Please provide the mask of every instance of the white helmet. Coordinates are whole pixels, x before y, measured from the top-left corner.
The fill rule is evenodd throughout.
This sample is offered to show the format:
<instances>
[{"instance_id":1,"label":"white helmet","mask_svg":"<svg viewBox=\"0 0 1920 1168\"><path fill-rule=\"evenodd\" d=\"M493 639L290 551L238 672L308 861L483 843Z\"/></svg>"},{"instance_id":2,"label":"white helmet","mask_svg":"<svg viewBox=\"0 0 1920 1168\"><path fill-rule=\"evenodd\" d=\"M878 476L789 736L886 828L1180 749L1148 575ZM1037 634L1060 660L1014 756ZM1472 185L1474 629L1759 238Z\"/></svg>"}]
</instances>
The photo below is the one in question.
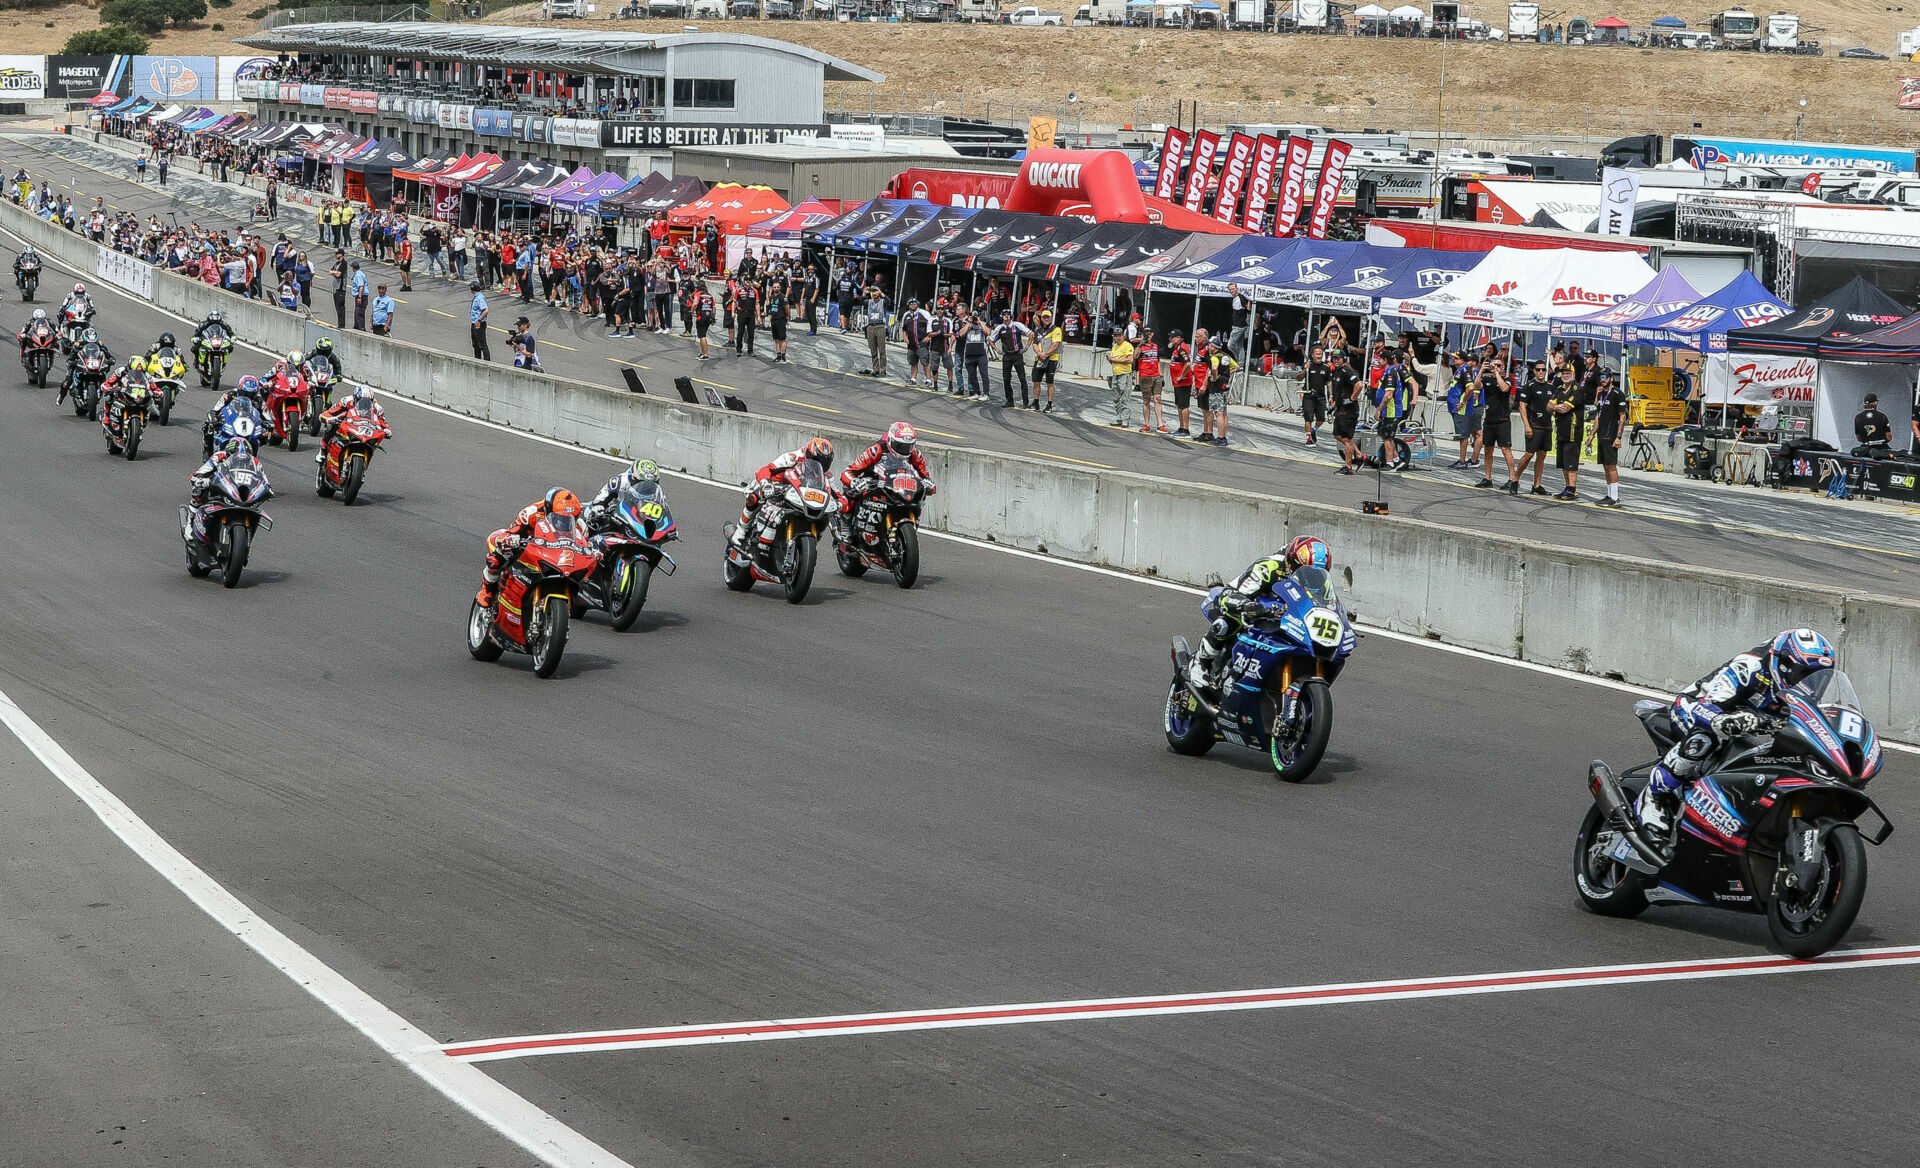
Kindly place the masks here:
<instances>
[{"instance_id":1,"label":"white helmet","mask_svg":"<svg viewBox=\"0 0 1920 1168\"><path fill-rule=\"evenodd\" d=\"M76 295L84 295L86 290L84 283L76 283L72 292Z\"/></svg>"},{"instance_id":2,"label":"white helmet","mask_svg":"<svg viewBox=\"0 0 1920 1168\"><path fill-rule=\"evenodd\" d=\"M288 351L287 358L288 365L297 365L301 363L302 355L299 350Z\"/></svg>"}]
</instances>

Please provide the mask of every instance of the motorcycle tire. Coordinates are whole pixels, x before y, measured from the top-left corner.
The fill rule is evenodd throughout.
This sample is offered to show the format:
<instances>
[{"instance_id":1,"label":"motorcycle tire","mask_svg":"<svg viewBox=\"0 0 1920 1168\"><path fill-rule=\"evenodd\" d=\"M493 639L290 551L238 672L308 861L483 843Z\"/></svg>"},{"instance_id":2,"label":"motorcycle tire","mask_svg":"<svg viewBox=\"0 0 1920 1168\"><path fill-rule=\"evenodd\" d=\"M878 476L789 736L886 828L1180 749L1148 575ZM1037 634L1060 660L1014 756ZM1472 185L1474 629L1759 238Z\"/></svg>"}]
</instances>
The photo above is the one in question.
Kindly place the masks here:
<instances>
[{"instance_id":1,"label":"motorcycle tire","mask_svg":"<svg viewBox=\"0 0 1920 1168\"><path fill-rule=\"evenodd\" d=\"M1597 915L1619 918L1633 918L1648 908L1643 875L1609 857L1588 855L1593 841L1604 828L1605 817L1596 803L1590 805L1576 835L1574 855L1575 892L1583 908Z\"/></svg>"},{"instance_id":2,"label":"motorcycle tire","mask_svg":"<svg viewBox=\"0 0 1920 1168\"><path fill-rule=\"evenodd\" d=\"M547 597L545 604L545 624L532 655L535 677L551 678L559 668L566 645L570 605L570 599L562 594Z\"/></svg>"},{"instance_id":3,"label":"motorcycle tire","mask_svg":"<svg viewBox=\"0 0 1920 1168\"><path fill-rule=\"evenodd\" d=\"M1218 740L1217 732L1193 702L1185 681L1176 678L1170 685L1164 723L1164 732L1170 748L1178 755L1197 757L1208 753Z\"/></svg>"},{"instance_id":4,"label":"motorcycle tire","mask_svg":"<svg viewBox=\"0 0 1920 1168\"><path fill-rule=\"evenodd\" d=\"M919 544L916 524L907 521L895 527L896 555L893 564L893 578L900 589L911 589L917 581L919 566Z\"/></svg>"},{"instance_id":5,"label":"motorcycle tire","mask_svg":"<svg viewBox=\"0 0 1920 1168\"><path fill-rule=\"evenodd\" d=\"M315 484L316 492L321 498L330 499L334 497L337 490L327 482L324 466L317 466Z\"/></svg>"},{"instance_id":6,"label":"motorcycle tire","mask_svg":"<svg viewBox=\"0 0 1920 1168\"><path fill-rule=\"evenodd\" d=\"M1864 901L1867 881L1867 859L1864 844L1857 829L1850 822L1833 825L1823 841L1823 876L1816 904L1807 906L1804 912L1779 897L1768 901L1765 918L1774 944L1784 953L1795 958L1812 959L1839 945L1853 924Z\"/></svg>"},{"instance_id":7,"label":"motorcycle tire","mask_svg":"<svg viewBox=\"0 0 1920 1168\"><path fill-rule=\"evenodd\" d=\"M286 447L290 453L298 451L301 428L297 419L294 424L287 426Z\"/></svg>"},{"instance_id":8,"label":"motorcycle tire","mask_svg":"<svg viewBox=\"0 0 1920 1168\"><path fill-rule=\"evenodd\" d=\"M1270 745L1270 759L1280 780L1297 783L1307 778L1319 765L1330 741L1333 719L1330 684L1323 678L1308 678L1301 688L1302 716L1309 720L1296 752L1287 761L1281 758L1277 739Z\"/></svg>"},{"instance_id":9,"label":"motorcycle tire","mask_svg":"<svg viewBox=\"0 0 1920 1168\"><path fill-rule=\"evenodd\" d=\"M791 567L783 583L784 595L788 603L797 605L803 602L811 586L817 559L816 537L810 534L802 534L795 537L791 550Z\"/></svg>"},{"instance_id":10,"label":"motorcycle tire","mask_svg":"<svg viewBox=\"0 0 1920 1168\"><path fill-rule=\"evenodd\" d=\"M736 564L731 556L723 553L723 567L725 587L730 591L743 593L752 589L754 578L751 569L745 566Z\"/></svg>"},{"instance_id":11,"label":"motorcycle tire","mask_svg":"<svg viewBox=\"0 0 1920 1168\"><path fill-rule=\"evenodd\" d=\"M347 462L343 484L341 490L343 505L352 506L363 484L366 467L365 459L349 458Z\"/></svg>"},{"instance_id":12,"label":"motorcycle tire","mask_svg":"<svg viewBox=\"0 0 1920 1168\"><path fill-rule=\"evenodd\" d=\"M192 578L204 578L210 574L212 569L211 565L203 563L190 546L185 552L187 564L187 571Z\"/></svg>"},{"instance_id":13,"label":"motorcycle tire","mask_svg":"<svg viewBox=\"0 0 1920 1168\"><path fill-rule=\"evenodd\" d=\"M844 575L851 578L860 578L867 572L868 566L847 545L836 539L834 547L836 561L839 571Z\"/></svg>"},{"instance_id":14,"label":"motorcycle tire","mask_svg":"<svg viewBox=\"0 0 1920 1168\"><path fill-rule=\"evenodd\" d=\"M588 610L588 604L576 595L570 602L569 609L571 619L576 620L583 618Z\"/></svg>"},{"instance_id":15,"label":"motorcycle tire","mask_svg":"<svg viewBox=\"0 0 1920 1168\"><path fill-rule=\"evenodd\" d=\"M309 436L318 437L321 427L319 410L310 410L305 423Z\"/></svg>"},{"instance_id":16,"label":"motorcycle tire","mask_svg":"<svg viewBox=\"0 0 1920 1168\"><path fill-rule=\"evenodd\" d=\"M232 589L237 587L246 564L251 530L242 524L229 524L227 532L227 558L224 568L222 582L225 588Z\"/></svg>"},{"instance_id":17,"label":"motorcycle tire","mask_svg":"<svg viewBox=\"0 0 1920 1168\"><path fill-rule=\"evenodd\" d=\"M171 405L169 395L163 391L156 395L158 420L160 425L165 426L169 424Z\"/></svg>"},{"instance_id":18,"label":"motorcycle tire","mask_svg":"<svg viewBox=\"0 0 1920 1168\"><path fill-rule=\"evenodd\" d=\"M491 638L490 631L490 622L486 611L475 598L471 605L467 636L467 646L472 657L478 661L493 662L503 655L503 648Z\"/></svg>"},{"instance_id":19,"label":"motorcycle tire","mask_svg":"<svg viewBox=\"0 0 1920 1168\"><path fill-rule=\"evenodd\" d=\"M124 445L124 456L127 461L135 460L141 439L144 425L143 420L137 416L128 418L126 424L126 437Z\"/></svg>"},{"instance_id":20,"label":"motorcycle tire","mask_svg":"<svg viewBox=\"0 0 1920 1168\"><path fill-rule=\"evenodd\" d=\"M628 558L625 564L625 586L612 585L608 598L611 627L616 631L625 632L633 628L645 605L654 568L652 562L643 556Z\"/></svg>"},{"instance_id":21,"label":"motorcycle tire","mask_svg":"<svg viewBox=\"0 0 1920 1168\"><path fill-rule=\"evenodd\" d=\"M72 395L73 409L76 417L87 417L90 412L83 392L77 391Z\"/></svg>"},{"instance_id":22,"label":"motorcycle tire","mask_svg":"<svg viewBox=\"0 0 1920 1168\"><path fill-rule=\"evenodd\" d=\"M47 370L42 369L31 374L32 383L37 387L43 389L47 387Z\"/></svg>"}]
</instances>

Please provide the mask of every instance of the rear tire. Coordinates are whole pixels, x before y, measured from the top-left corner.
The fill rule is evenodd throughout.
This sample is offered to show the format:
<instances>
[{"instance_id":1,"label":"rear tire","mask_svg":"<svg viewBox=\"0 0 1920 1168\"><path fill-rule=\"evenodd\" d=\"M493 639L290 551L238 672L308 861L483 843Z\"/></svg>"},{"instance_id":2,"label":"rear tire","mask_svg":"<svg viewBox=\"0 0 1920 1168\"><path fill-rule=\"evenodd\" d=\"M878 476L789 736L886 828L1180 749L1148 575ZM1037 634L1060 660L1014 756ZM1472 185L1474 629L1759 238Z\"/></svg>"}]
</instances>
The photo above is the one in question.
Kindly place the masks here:
<instances>
[{"instance_id":1,"label":"rear tire","mask_svg":"<svg viewBox=\"0 0 1920 1168\"><path fill-rule=\"evenodd\" d=\"M1853 924L1864 901L1867 881L1867 859L1863 841L1852 823L1835 825L1823 841L1824 876L1813 903L1798 912L1778 899L1769 902L1765 913L1768 929L1776 946L1785 954L1802 959L1814 958L1839 945Z\"/></svg>"},{"instance_id":2,"label":"rear tire","mask_svg":"<svg viewBox=\"0 0 1920 1168\"><path fill-rule=\"evenodd\" d=\"M165 426L169 425L171 402L168 392L163 388L155 395L158 421L160 425Z\"/></svg>"},{"instance_id":3,"label":"rear tire","mask_svg":"<svg viewBox=\"0 0 1920 1168\"><path fill-rule=\"evenodd\" d=\"M896 584L902 589L911 589L917 580L920 557L916 523L907 522L898 525L895 530L898 556L893 565L893 574Z\"/></svg>"},{"instance_id":4,"label":"rear tire","mask_svg":"<svg viewBox=\"0 0 1920 1168\"><path fill-rule=\"evenodd\" d=\"M471 604L467 637L467 646L472 657L483 662L491 662L499 659L504 650L490 637L490 618L476 598Z\"/></svg>"},{"instance_id":5,"label":"rear tire","mask_svg":"<svg viewBox=\"0 0 1920 1168\"><path fill-rule=\"evenodd\" d=\"M732 556L731 533L730 534L723 565L725 587L730 591L744 593L752 588L754 581L751 569L747 566L736 564Z\"/></svg>"},{"instance_id":6,"label":"rear tire","mask_svg":"<svg viewBox=\"0 0 1920 1168\"><path fill-rule=\"evenodd\" d=\"M1309 721L1298 748L1290 760L1282 760L1276 744L1270 746L1270 758L1279 780L1298 783L1310 776L1322 760L1330 740L1333 721L1333 707L1329 683L1323 678L1308 678L1301 687L1302 713Z\"/></svg>"},{"instance_id":7,"label":"rear tire","mask_svg":"<svg viewBox=\"0 0 1920 1168\"><path fill-rule=\"evenodd\" d=\"M349 458L346 467L344 482L341 490L343 505L352 506L363 484L366 467L365 459Z\"/></svg>"},{"instance_id":8,"label":"rear tire","mask_svg":"<svg viewBox=\"0 0 1920 1168\"><path fill-rule=\"evenodd\" d=\"M1176 678L1170 685L1164 720L1165 735L1170 748L1178 755L1197 757L1208 753L1219 739L1214 727L1197 707L1185 682Z\"/></svg>"},{"instance_id":9,"label":"rear tire","mask_svg":"<svg viewBox=\"0 0 1920 1168\"><path fill-rule=\"evenodd\" d=\"M227 533L228 558L225 564L222 581L225 588L232 589L237 587L245 567L251 532L246 526L239 524L229 524Z\"/></svg>"},{"instance_id":10,"label":"rear tire","mask_svg":"<svg viewBox=\"0 0 1920 1168\"><path fill-rule=\"evenodd\" d=\"M636 623L645 605L654 568L652 562L643 555L629 558L627 565L627 582L625 588L611 587L609 597L609 612L612 629L621 632L630 631Z\"/></svg>"},{"instance_id":11,"label":"rear tire","mask_svg":"<svg viewBox=\"0 0 1920 1168\"><path fill-rule=\"evenodd\" d=\"M192 578L206 578L212 570L211 566L203 563L192 549L188 548L185 552L187 563L187 571Z\"/></svg>"},{"instance_id":12,"label":"rear tire","mask_svg":"<svg viewBox=\"0 0 1920 1168\"><path fill-rule=\"evenodd\" d=\"M547 598L544 604L546 626L538 646L533 653L534 672L537 677L550 679L559 668L565 648L568 629L570 602L566 595L554 595Z\"/></svg>"},{"instance_id":13,"label":"rear tire","mask_svg":"<svg viewBox=\"0 0 1920 1168\"><path fill-rule=\"evenodd\" d=\"M322 498L331 499L336 495L336 489L326 481L326 471L324 465L318 465L316 469L315 486L317 494Z\"/></svg>"},{"instance_id":14,"label":"rear tire","mask_svg":"<svg viewBox=\"0 0 1920 1168\"><path fill-rule=\"evenodd\" d=\"M1604 828L1605 818L1597 804L1589 806L1576 836L1574 856L1575 890L1582 907L1597 915L1619 918L1633 918L1648 908L1643 875L1607 857L1596 857L1589 854L1593 841Z\"/></svg>"},{"instance_id":15,"label":"rear tire","mask_svg":"<svg viewBox=\"0 0 1920 1168\"><path fill-rule=\"evenodd\" d=\"M784 584L784 595L788 603L797 605L803 602L810 588L817 560L816 537L811 534L801 534L794 538L791 552L793 559L792 569Z\"/></svg>"}]
</instances>

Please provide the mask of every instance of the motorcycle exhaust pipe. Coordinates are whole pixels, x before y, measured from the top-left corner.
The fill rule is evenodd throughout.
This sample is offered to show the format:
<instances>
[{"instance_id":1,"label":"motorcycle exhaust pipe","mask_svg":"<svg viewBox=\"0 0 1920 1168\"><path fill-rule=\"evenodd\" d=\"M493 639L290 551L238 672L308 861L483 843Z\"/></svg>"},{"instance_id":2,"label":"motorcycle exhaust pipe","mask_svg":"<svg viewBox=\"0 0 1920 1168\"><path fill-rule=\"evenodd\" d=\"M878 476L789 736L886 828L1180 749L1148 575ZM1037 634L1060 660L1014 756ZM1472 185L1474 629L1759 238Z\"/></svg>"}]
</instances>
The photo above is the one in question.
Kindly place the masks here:
<instances>
[{"instance_id":1,"label":"motorcycle exhaust pipe","mask_svg":"<svg viewBox=\"0 0 1920 1168\"><path fill-rule=\"evenodd\" d=\"M1640 858L1652 866L1655 872L1666 865L1668 857L1645 841L1640 835L1627 797L1609 766L1603 760L1594 760L1589 767L1589 788L1607 823L1616 829Z\"/></svg>"}]
</instances>

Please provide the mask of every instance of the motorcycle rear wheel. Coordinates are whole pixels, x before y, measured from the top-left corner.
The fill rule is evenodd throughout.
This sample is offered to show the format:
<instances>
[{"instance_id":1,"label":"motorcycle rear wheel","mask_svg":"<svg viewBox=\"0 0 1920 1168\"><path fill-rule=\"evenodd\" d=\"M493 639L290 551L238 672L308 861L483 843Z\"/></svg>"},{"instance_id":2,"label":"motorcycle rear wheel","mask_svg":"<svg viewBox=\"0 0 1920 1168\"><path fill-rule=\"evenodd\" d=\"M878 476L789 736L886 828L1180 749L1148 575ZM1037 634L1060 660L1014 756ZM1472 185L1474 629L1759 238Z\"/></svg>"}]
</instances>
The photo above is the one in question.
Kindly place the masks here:
<instances>
[{"instance_id":1,"label":"motorcycle rear wheel","mask_svg":"<svg viewBox=\"0 0 1920 1168\"><path fill-rule=\"evenodd\" d=\"M653 572L653 563L644 556L630 557L624 566L625 570L624 586L617 582L611 585L608 600L611 626L615 631L626 632L634 627L645 605Z\"/></svg>"},{"instance_id":2,"label":"motorcycle rear wheel","mask_svg":"<svg viewBox=\"0 0 1920 1168\"><path fill-rule=\"evenodd\" d=\"M752 588L754 580L751 568L744 565L736 564L731 553L731 532L729 532L729 545L725 550L723 562L724 582L727 589L734 592L747 592Z\"/></svg>"},{"instance_id":3,"label":"motorcycle rear wheel","mask_svg":"<svg viewBox=\"0 0 1920 1168\"><path fill-rule=\"evenodd\" d=\"M169 425L171 405L170 398L166 390L162 389L156 396L158 423L163 426Z\"/></svg>"},{"instance_id":4,"label":"motorcycle rear wheel","mask_svg":"<svg viewBox=\"0 0 1920 1168\"><path fill-rule=\"evenodd\" d=\"M1598 805L1589 805L1576 836L1574 855L1575 891L1583 908L1598 915L1619 918L1636 917L1648 907L1644 876L1603 854L1595 854L1594 841L1604 827L1605 819Z\"/></svg>"},{"instance_id":5,"label":"motorcycle rear wheel","mask_svg":"<svg viewBox=\"0 0 1920 1168\"><path fill-rule=\"evenodd\" d=\"M490 637L490 620L485 609L481 606L476 598L471 604L467 636L467 646L472 657L482 662L491 662L500 658L504 649Z\"/></svg>"},{"instance_id":6,"label":"motorcycle rear wheel","mask_svg":"<svg viewBox=\"0 0 1920 1168\"><path fill-rule=\"evenodd\" d=\"M544 603L544 628L537 632L532 654L535 677L551 678L559 668L566 645L570 605L569 597L563 595L548 596Z\"/></svg>"},{"instance_id":7,"label":"motorcycle rear wheel","mask_svg":"<svg viewBox=\"0 0 1920 1168\"><path fill-rule=\"evenodd\" d=\"M811 534L800 534L794 538L790 552L791 565L783 584L785 598L788 603L797 605L803 602L811 586L817 558L816 538Z\"/></svg>"},{"instance_id":8,"label":"motorcycle rear wheel","mask_svg":"<svg viewBox=\"0 0 1920 1168\"><path fill-rule=\"evenodd\" d=\"M1850 822L1833 826L1824 839L1821 878L1809 898L1776 898L1767 902L1766 917L1769 932L1776 946L1787 955L1803 959L1815 958L1836 946L1851 928L1864 901L1867 879L1867 861L1864 844L1857 830Z\"/></svg>"},{"instance_id":9,"label":"motorcycle rear wheel","mask_svg":"<svg viewBox=\"0 0 1920 1168\"><path fill-rule=\"evenodd\" d=\"M222 582L224 587L230 589L237 587L246 563L251 531L242 524L229 524L227 532L227 559L225 563Z\"/></svg>"},{"instance_id":10,"label":"motorcycle rear wheel","mask_svg":"<svg viewBox=\"0 0 1920 1168\"><path fill-rule=\"evenodd\" d=\"M192 578L205 578L212 572L212 566L203 562L191 547L186 548L187 571Z\"/></svg>"},{"instance_id":11,"label":"motorcycle rear wheel","mask_svg":"<svg viewBox=\"0 0 1920 1168\"><path fill-rule=\"evenodd\" d=\"M860 578L869 570L867 565L852 548L850 544L836 538L834 548L837 567L842 574L851 578ZM850 530L847 537L851 538Z\"/></svg>"},{"instance_id":12,"label":"motorcycle rear wheel","mask_svg":"<svg viewBox=\"0 0 1920 1168\"><path fill-rule=\"evenodd\" d=\"M1208 753L1219 739L1215 728L1197 707L1184 680L1176 678L1170 685L1164 720L1164 732L1170 748L1178 755L1197 757Z\"/></svg>"},{"instance_id":13,"label":"motorcycle rear wheel","mask_svg":"<svg viewBox=\"0 0 1920 1168\"><path fill-rule=\"evenodd\" d=\"M337 489L327 481L325 465L316 466L316 477L315 482L316 492L321 498L330 499L334 497Z\"/></svg>"},{"instance_id":14,"label":"motorcycle rear wheel","mask_svg":"<svg viewBox=\"0 0 1920 1168\"><path fill-rule=\"evenodd\" d=\"M1301 686L1300 700L1306 727L1296 747L1283 756L1279 739L1270 742L1270 758L1279 780L1298 783L1310 776L1321 762L1330 740L1333 720L1333 708L1329 683L1323 678L1309 678Z\"/></svg>"},{"instance_id":15,"label":"motorcycle rear wheel","mask_svg":"<svg viewBox=\"0 0 1920 1168\"><path fill-rule=\"evenodd\" d=\"M83 389L76 389L72 398L75 417L87 417L89 413L89 408Z\"/></svg>"},{"instance_id":16,"label":"motorcycle rear wheel","mask_svg":"<svg viewBox=\"0 0 1920 1168\"><path fill-rule=\"evenodd\" d=\"M917 525L910 522L904 522L895 527L896 555L893 564L893 578L900 589L911 589L917 580L920 560Z\"/></svg>"}]
</instances>

